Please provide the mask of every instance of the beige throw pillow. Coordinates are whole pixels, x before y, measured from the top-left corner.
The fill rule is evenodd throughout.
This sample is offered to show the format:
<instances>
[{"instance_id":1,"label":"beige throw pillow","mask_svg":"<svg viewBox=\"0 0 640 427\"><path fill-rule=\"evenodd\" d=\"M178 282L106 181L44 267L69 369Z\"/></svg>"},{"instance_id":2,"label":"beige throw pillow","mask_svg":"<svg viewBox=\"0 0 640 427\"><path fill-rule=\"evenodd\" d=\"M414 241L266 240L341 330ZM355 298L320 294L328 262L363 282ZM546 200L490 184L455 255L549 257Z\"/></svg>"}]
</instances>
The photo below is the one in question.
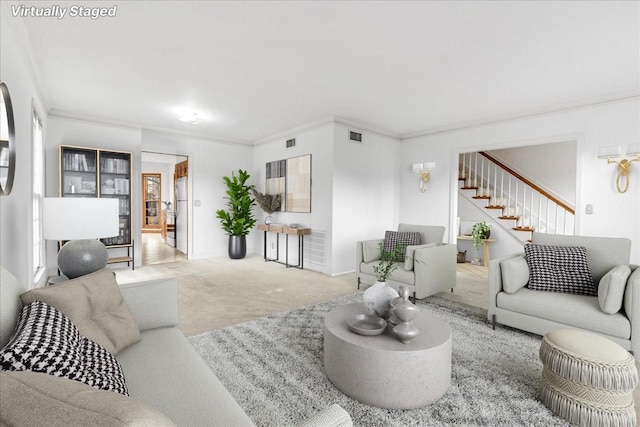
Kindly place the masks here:
<instances>
[{"instance_id":1,"label":"beige throw pillow","mask_svg":"<svg viewBox=\"0 0 640 427\"><path fill-rule=\"evenodd\" d=\"M619 312L622 306L627 280L631 272L630 267L626 265L618 265L606 273L599 282L598 291L598 301L601 309L604 313L613 314Z\"/></svg>"},{"instance_id":2,"label":"beige throw pillow","mask_svg":"<svg viewBox=\"0 0 640 427\"><path fill-rule=\"evenodd\" d=\"M500 263L504 292L511 294L526 286L529 280L529 268L526 259L523 257L516 257L505 260Z\"/></svg>"},{"instance_id":3,"label":"beige throw pillow","mask_svg":"<svg viewBox=\"0 0 640 427\"><path fill-rule=\"evenodd\" d=\"M68 317L76 326L80 334L99 344L113 354L140 340L140 332L130 311L123 298L112 270L106 268L96 272L54 285L31 290L21 295L24 306L36 300L44 302L56 308Z\"/></svg>"}]
</instances>

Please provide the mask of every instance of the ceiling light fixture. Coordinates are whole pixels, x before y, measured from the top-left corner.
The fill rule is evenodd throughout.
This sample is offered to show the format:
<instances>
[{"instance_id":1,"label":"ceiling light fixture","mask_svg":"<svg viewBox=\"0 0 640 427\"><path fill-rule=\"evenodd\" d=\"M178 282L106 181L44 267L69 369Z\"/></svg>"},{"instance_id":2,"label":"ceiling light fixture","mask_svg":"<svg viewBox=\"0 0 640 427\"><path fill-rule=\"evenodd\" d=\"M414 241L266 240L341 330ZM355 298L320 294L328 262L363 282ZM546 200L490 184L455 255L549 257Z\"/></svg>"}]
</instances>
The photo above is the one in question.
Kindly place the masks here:
<instances>
[{"instance_id":1,"label":"ceiling light fixture","mask_svg":"<svg viewBox=\"0 0 640 427\"><path fill-rule=\"evenodd\" d=\"M197 124L201 123L201 118L198 114L198 113L194 111L190 111L185 113L179 117L179 120L186 123L193 124Z\"/></svg>"}]
</instances>

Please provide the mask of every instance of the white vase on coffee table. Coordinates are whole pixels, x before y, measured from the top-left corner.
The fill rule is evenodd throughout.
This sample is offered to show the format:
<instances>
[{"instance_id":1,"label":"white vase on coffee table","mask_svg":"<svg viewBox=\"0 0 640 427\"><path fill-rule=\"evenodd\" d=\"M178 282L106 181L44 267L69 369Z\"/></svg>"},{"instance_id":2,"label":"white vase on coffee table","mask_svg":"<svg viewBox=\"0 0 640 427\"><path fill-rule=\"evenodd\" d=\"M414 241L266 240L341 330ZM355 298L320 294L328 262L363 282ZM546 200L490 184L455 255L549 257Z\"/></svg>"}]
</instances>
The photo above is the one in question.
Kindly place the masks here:
<instances>
[{"instance_id":1,"label":"white vase on coffee table","mask_svg":"<svg viewBox=\"0 0 640 427\"><path fill-rule=\"evenodd\" d=\"M390 314L390 303L392 299L399 296L398 292L387 284L386 282L377 281L364 292L363 295L363 300L367 313L368 314L378 316L384 319L388 318Z\"/></svg>"}]
</instances>

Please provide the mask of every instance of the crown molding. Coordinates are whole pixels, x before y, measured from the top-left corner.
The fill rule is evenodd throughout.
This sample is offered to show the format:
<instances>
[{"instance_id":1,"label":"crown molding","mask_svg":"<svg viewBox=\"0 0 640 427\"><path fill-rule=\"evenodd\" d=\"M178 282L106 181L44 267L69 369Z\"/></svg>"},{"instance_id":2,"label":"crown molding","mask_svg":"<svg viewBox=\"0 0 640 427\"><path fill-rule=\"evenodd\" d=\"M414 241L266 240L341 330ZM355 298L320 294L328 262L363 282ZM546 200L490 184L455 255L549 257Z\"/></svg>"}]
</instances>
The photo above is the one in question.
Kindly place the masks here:
<instances>
[{"instance_id":1,"label":"crown molding","mask_svg":"<svg viewBox=\"0 0 640 427\"><path fill-rule=\"evenodd\" d=\"M628 91L577 102L565 104L560 104L550 107L542 109L534 109L522 111L516 113L462 123L405 134L400 137L401 141L415 138L448 133L507 122L520 120L562 112L567 112L575 110L597 106L605 104L640 99L640 94L636 91Z\"/></svg>"},{"instance_id":2,"label":"crown molding","mask_svg":"<svg viewBox=\"0 0 640 427\"><path fill-rule=\"evenodd\" d=\"M226 138L213 137L201 133L178 130L172 128L151 126L147 126L132 122L108 119L89 115L84 115L56 109L51 109L47 112L49 117L86 122L100 125L109 126L145 132L183 137L194 138L213 142L237 145L252 145L251 143L243 140L238 140Z\"/></svg>"}]
</instances>

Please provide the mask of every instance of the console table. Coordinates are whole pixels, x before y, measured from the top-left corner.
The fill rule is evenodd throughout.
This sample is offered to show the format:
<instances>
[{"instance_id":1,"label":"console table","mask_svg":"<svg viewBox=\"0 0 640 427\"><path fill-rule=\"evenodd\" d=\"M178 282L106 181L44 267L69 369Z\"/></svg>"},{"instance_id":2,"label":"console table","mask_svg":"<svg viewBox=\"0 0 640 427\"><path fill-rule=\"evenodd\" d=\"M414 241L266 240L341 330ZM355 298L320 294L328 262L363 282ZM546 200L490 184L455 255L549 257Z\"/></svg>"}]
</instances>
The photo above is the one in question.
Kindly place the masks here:
<instances>
[{"instance_id":1,"label":"console table","mask_svg":"<svg viewBox=\"0 0 640 427\"><path fill-rule=\"evenodd\" d=\"M497 241L494 239L488 238L490 239L483 239L483 265L486 267L490 266L489 265L490 257L490 251L489 244ZM458 240L473 240L473 236L462 235L457 237Z\"/></svg>"},{"instance_id":2,"label":"console table","mask_svg":"<svg viewBox=\"0 0 640 427\"><path fill-rule=\"evenodd\" d=\"M263 254L265 262L271 261L286 265L287 268L292 267L303 269L304 236L311 233L311 228L295 228L289 227L279 224L259 224L257 228L264 231L264 237ZM288 241L289 235L294 235L298 237L298 263L295 265L289 264L288 259ZM267 233L269 232L276 233L276 257L275 259L267 257ZM285 234L285 262L280 261L279 256L279 234Z\"/></svg>"}]
</instances>

